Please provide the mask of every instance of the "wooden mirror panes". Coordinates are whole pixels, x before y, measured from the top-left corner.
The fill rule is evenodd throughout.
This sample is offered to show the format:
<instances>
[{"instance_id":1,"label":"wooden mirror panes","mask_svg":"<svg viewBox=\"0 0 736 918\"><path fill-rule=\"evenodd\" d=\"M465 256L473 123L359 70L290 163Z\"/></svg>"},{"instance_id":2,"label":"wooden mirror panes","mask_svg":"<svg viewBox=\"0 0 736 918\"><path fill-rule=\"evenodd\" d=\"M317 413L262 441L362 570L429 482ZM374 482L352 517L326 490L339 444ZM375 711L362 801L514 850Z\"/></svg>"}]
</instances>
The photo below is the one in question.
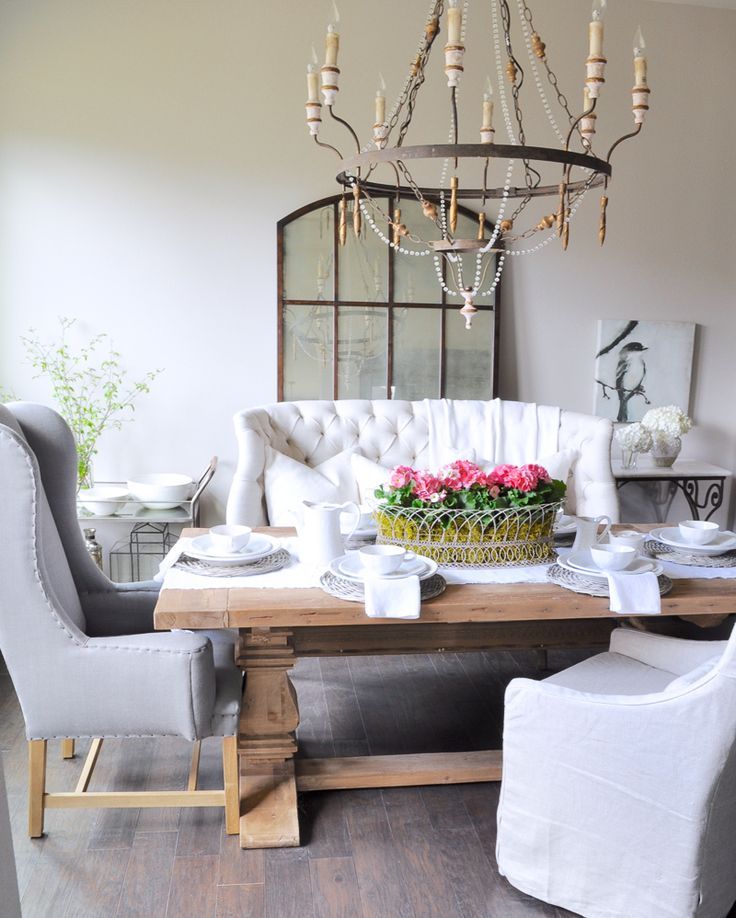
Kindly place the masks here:
<instances>
[{"instance_id":1,"label":"wooden mirror panes","mask_svg":"<svg viewBox=\"0 0 736 918\"><path fill-rule=\"evenodd\" d=\"M387 246L364 220L360 238L354 236L350 211L345 245L339 245L338 210L339 194L305 206L278 222L278 400L351 398L416 400L427 398L491 399L496 394L499 286L494 292L476 297L477 314L469 331L459 311L463 300L447 294L439 285L432 256L407 256ZM416 199L401 200L402 220L412 232L426 232L426 220ZM477 214L461 207L456 237L474 238L477 231ZM496 272L495 258L489 259L481 291L489 290ZM467 254L465 271L472 277L475 273L475 257ZM392 212L393 201L379 201L384 213Z\"/></svg>"}]
</instances>

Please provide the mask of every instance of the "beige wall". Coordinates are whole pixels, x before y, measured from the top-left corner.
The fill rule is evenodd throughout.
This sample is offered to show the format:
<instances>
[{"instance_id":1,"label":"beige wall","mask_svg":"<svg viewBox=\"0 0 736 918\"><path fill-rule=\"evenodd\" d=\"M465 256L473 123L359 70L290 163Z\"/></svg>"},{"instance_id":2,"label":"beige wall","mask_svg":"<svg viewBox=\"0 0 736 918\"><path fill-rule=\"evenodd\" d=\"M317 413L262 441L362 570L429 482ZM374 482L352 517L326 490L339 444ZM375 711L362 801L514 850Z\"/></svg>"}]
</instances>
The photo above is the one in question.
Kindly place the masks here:
<instances>
[{"instance_id":1,"label":"beige wall","mask_svg":"<svg viewBox=\"0 0 736 918\"><path fill-rule=\"evenodd\" d=\"M235 458L230 416L235 410L276 398L276 307L275 220L334 189L333 160L310 142L303 123L304 69L310 42L320 45L328 8L327 2L213 0L5 0L0 5L0 382L31 398L45 398L47 391L22 363L17 337L31 325L50 334L58 314L78 316L83 333L110 332L133 374L158 366L166 370L139 407L134 424L104 438L97 464L98 477L126 477L129 471L170 469L196 474L216 452L223 462L212 490L211 518L221 517ZM685 454L735 467L736 415L732 369L736 329L732 180L728 170L736 144L733 116L735 12L637 0L609 4L606 47L610 63L599 123L604 140L629 128L632 34L640 21L649 44L653 109L643 137L619 150L609 212L609 241L601 252L596 243L597 195L591 194L573 223L571 247L565 255L554 244L535 257L514 260L504 278L500 394L585 411L593 409L592 366L598 317L696 320L698 328L691 409L698 428L685 439ZM378 67L394 92L415 48L425 1L342 0L342 110L367 128ZM578 104L589 4L586 0L537 3L537 22L572 102ZM478 34L487 31L485 2L473 4L465 100L479 99L486 70ZM417 140L445 138L446 115L428 106L417 115L425 129ZM541 111L534 105L528 135L536 140ZM473 137L478 104L470 102Z\"/></svg>"}]
</instances>

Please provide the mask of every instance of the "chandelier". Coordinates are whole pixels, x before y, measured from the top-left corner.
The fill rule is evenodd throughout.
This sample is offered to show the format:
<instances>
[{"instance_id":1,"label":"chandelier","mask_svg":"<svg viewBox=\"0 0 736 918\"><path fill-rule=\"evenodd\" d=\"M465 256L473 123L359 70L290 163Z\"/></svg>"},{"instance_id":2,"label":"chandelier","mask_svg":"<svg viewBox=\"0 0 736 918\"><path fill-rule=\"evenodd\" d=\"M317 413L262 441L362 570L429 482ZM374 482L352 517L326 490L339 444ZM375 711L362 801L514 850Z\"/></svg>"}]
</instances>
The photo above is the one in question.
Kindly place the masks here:
<instances>
[{"instance_id":1,"label":"chandelier","mask_svg":"<svg viewBox=\"0 0 736 918\"><path fill-rule=\"evenodd\" d=\"M316 144L335 153L341 161L336 177L343 189L339 210L338 240L344 246L350 221L355 235L360 236L364 221L388 245L403 256L433 259L437 280L447 294L463 300L461 312L469 329L476 310L474 299L494 292L508 257L535 253L555 239L568 248L571 221L590 188L602 188L598 234L601 246L605 240L611 156L621 142L639 134L649 105L645 43L639 28L634 38L633 130L617 139L603 156L594 151L598 102L605 80L606 59L603 54L605 0L594 0L589 28L589 47L585 67L582 111L576 112L561 89L527 0L515 0L518 23L512 23L511 0L490 0L491 65L495 73L496 92L489 76L480 107L479 143L460 142L459 93L464 66L469 0L431 0L418 47L397 100L387 113L385 86L381 77L376 97L371 140L363 145L353 127L335 112L339 88L339 15L336 6L326 35L324 64L319 68L315 52L307 71L307 124ZM443 59L449 115L448 143L406 144L420 91L430 70L430 55L443 27L446 33ZM523 105L536 89L558 145L531 145L526 138ZM347 156L338 147L320 139L323 107L346 134L352 148ZM472 201L479 215L476 238L458 238L458 201ZM409 195L420 201L424 224L421 230L402 222L401 199ZM508 142L497 143L493 119L497 98ZM498 208L494 221L487 220L487 208L496 200ZM541 209L538 200L552 199ZM353 201L351 219L347 203Z\"/></svg>"}]
</instances>

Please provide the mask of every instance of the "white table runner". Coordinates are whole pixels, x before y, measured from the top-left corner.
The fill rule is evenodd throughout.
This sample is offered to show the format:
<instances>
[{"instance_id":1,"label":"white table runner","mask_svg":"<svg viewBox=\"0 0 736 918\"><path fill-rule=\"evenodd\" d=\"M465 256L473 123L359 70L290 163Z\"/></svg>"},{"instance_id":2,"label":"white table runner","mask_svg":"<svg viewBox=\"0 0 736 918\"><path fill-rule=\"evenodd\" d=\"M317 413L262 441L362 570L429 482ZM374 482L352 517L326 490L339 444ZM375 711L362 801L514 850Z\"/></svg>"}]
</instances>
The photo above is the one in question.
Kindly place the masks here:
<instances>
[{"instance_id":1,"label":"white table runner","mask_svg":"<svg viewBox=\"0 0 736 918\"><path fill-rule=\"evenodd\" d=\"M191 539L181 538L172 548L163 561L155 578L162 583L162 589L245 588L263 589L274 588L312 588L320 586L319 580L322 570L300 563L298 556L298 538L274 538L277 544L288 550L292 557L291 563L278 571L250 576L212 577L172 568L179 556L191 545ZM537 565L503 568L457 568L440 566L439 572L449 584L477 583L546 583L549 565ZM661 560L664 573L673 579L736 579L736 568L720 568L688 567ZM563 557L570 550L562 549L558 552Z\"/></svg>"},{"instance_id":2,"label":"white table runner","mask_svg":"<svg viewBox=\"0 0 736 918\"><path fill-rule=\"evenodd\" d=\"M319 587L319 580L323 569L316 569L300 562L298 556L298 539L294 537L273 539L279 546L287 549L292 556L291 563L278 571L250 576L223 576L213 577L173 568L180 555L191 545L191 539L182 538L173 546L162 563L155 579L162 582L162 589L243 588L265 589L270 588L306 588ZM439 571L448 583L517 583L546 582L548 565L534 565L509 568L487 568L479 569L440 567Z\"/></svg>"}]
</instances>

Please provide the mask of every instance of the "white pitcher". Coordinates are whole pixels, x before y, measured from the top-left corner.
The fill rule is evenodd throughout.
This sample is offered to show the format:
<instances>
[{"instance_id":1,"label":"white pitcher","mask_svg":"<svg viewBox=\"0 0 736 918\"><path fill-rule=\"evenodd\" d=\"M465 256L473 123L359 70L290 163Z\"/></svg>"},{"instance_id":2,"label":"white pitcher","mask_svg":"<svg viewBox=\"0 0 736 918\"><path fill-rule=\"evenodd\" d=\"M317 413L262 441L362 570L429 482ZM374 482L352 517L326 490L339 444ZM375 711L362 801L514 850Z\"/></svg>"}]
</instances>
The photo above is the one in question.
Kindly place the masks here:
<instances>
[{"instance_id":1,"label":"white pitcher","mask_svg":"<svg viewBox=\"0 0 736 918\"><path fill-rule=\"evenodd\" d=\"M611 525L611 521L607 516L591 517L580 517L576 517L577 527L575 539L572 548L572 552L584 551L589 549L597 543L601 541L608 535ZM605 526L603 530L599 535L598 530L601 523Z\"/></svg>"},{"instance_id":2,"label":"white pitcher","mask_svg":"<svg viewBox=\"0 0 736 918\"><path fill-rule=\"evenodd\" d=\"M336 558L344 554L344 539L349 539L357 527L360 520L361 513L358 505L351 501L339 504L320 502L303 501L300 510L296 512L299 543L300 560L306 564L325 567ZM354 521L348 535L343 537L340 528L340 513L346 511L353 511Z\"/></svg>"}]
</instances>

